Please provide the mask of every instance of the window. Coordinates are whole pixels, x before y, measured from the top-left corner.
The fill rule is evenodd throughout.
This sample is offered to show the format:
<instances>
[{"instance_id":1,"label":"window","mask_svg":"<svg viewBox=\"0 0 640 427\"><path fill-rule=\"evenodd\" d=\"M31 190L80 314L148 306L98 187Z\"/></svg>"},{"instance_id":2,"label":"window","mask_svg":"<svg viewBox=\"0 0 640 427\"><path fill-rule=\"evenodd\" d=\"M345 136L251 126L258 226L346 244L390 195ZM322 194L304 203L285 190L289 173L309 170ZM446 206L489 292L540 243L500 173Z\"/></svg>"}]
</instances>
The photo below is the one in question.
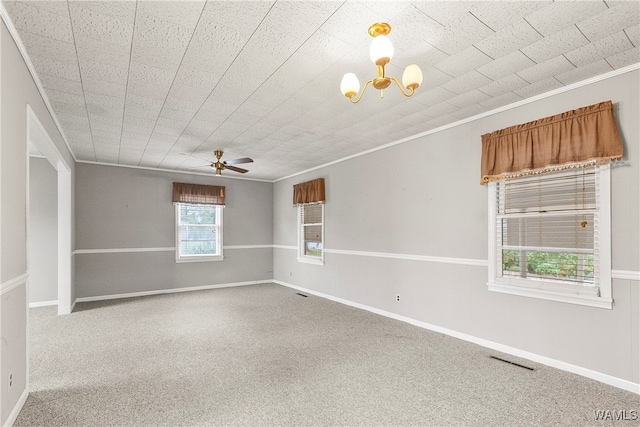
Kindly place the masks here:
<instances>
[{"instance_id":1,"label":"window","mask_svg":"<svg viewBox=\"0 0 640 427\"><path fill-rule=\"evenodd\" d=\"M223 206L219 205L176 203L176 260L179 262L223 260L222 248L222 218Z\"/></svg>"},{"instance_id":2,"label":"window","mask_svg":"<svg viewBox=\"0 0 640 427\"><path fill-rule=\"evenodd\" d=\"M298 205L298 216L299 220L298 235L298 261L323 264L323 244L324 228L323 224L324 214L324 204L318 203L312 204L302 204Z\"/></svg>"},{"instance_id":3,"label":"window","mask_svg":"<svg viewBox=\"0 0 640 427\"><path fill-rule=\"evenodd\" d=\"M324 178L319 178L314 180L293 185L293 205L297 206L298 228L298 261L305 262L316 264L323 264L324 258L324 203L326 200L325 193Z\"/></svg>"},{"instance_id":4,"label":"window","mask_svg":"<svg viewBox=\"0 0 640 427\"><path fill-rule=\"evenodd\" d=\"M610 245L610 166L599 166L565 172L557 172L502 180L490 183L489 200L490 209L489 254L489 290L607 308L611 308Z\"/></svg>"}]
</instances>

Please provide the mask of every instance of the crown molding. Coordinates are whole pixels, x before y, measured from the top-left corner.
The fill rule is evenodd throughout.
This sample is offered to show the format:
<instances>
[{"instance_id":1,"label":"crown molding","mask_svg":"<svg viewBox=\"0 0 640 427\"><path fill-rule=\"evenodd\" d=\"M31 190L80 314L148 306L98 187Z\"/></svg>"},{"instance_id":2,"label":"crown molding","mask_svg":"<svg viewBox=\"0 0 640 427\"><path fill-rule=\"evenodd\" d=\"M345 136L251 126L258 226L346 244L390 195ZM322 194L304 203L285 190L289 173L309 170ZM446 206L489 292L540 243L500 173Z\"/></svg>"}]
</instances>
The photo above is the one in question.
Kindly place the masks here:
<instances>
[{"instance_id":1,"label":"crown molding","mask_svg":"<svg viewBox=\"0 0 640 427\"><path fill-rule=\"evenodd\" d=\"M177 170L149 167L131 165L117 164L101 162L81 160L77 160L76 163L104 166L126 168L145 170L168 173L194 175L205 176L217 179L230 179L252 181L271 183L275 182L271 180L244 177L238 176L218 176L214 174L201 172L197 172Z\"/></svg>"},{"instance_id":2,"label":"crown molding","mask_svg":"<svg viewBox=\"0 0 640 427\"><path fill-rule=\"evenodd\" d=\"M317 170L358 157L388 148L474 121L550 97L620 75L640 69L640 62L613 71L562 87L476 115L395 141L352 155L289 175L272 180L225 176L225 178L274 183ZM40 81L24 46L2 2L0 2L0 14L16 45L46 106L72 157L78 163L83 163L110 166L125 167L173 173L189 174L215 177L215 175L186 171L181 171L158 168L135 166L82 160L78 160L71 148Z\"/></svg>"},{"instance_id":3,"label":"crown molding","mask_svg":"<svg viewBox=\"0 0 640 427\"><path fill-rule=\"evenodd\" d=\"M423 132L407 137L358 153L299 172L280 178L273 180L274 183L330 166L339 163L368 154L388 148L449 129L506 111L513 109L553 96L620 75L640 69L640 63L636 63L616 70L559 88L528 98L485 112L463 119Z\"/></svg>"},{"instance_id":4,"label":"crown molding","mask_svg":"<svg viewBox=\"0 0 640 427\"><path fill-rule=\"evenodd\" d=\"M61 136L70 155L76 163L77 159L69 143L60 123L55 113L42 84L37 74L34 66L28 55L26 48L21 39L16 28L11 20L3 2L0 2L0 15L3 21L15 43L37 89L57 129Z\"/></svg>"}]
</instances>

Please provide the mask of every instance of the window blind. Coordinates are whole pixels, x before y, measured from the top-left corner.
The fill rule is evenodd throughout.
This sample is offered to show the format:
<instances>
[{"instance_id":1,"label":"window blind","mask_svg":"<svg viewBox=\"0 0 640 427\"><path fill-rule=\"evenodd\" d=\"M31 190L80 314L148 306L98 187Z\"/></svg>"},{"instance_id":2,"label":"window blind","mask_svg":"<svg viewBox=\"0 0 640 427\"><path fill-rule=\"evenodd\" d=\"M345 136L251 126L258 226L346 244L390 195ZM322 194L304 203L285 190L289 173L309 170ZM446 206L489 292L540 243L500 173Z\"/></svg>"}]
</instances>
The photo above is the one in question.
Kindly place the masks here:
<instances>
[{"instance_id":1,"label":"window blind","mask_svg":"<svg viewBox=\"0 0 640 427\"><path fill-rule=\"evenodd\" d=\"M318 224L322 223L322 207L318 204L309 204L303 206L303 211L304 223L305 225L312 224Z\"/></svg>"},{"instance_id":2,"label":"window blind","mask_svg":"<svg viewBox=\"0 0 640 427\"><path fill-rule=\"evenodd\" d=\"M596 169L592 168L499 181L497 195L497 244L499 249L498 268L503 277L537 278L593 286L597 281L597 273L594 268L597 251L598 223Z\"/></svg>"},{"instance_id":3,"label":"window blind","mask_svg":"<svg viewBox=\"0 0 640 427\"><path fill-rule=\"evenodd\" d=\"M323 235L322 229L323 225L323 205L319 204L305 204L300 207L300 220L301 228L300 238L302 239L301 244L301 255L307 256L320 257L322 256L323 243L322 241Z\"/></svg>"}]
</instances>

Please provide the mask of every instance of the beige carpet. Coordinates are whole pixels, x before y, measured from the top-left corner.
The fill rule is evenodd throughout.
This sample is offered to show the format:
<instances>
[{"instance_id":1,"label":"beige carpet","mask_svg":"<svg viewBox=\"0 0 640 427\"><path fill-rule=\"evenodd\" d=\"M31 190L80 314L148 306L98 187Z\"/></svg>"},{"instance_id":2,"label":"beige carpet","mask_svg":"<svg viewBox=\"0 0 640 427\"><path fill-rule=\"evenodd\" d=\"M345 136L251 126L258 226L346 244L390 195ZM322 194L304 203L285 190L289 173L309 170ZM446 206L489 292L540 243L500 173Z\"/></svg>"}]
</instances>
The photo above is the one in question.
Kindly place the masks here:
<instances>
[{"instance_id":1,"label":"beige carpet","mask_svg":"<svg viewBox=\"0 0 640 427\"><path fill-rule=\"evenodd\" d=\"M53 307L31 309L31 394L16 422L16 426L84 425L88 426L305 425L547 426L632 425L631 421L595 421L594 410L639 410L639 396L592 380L507 355L371 313L312 296L304 298L291 289L272 284L78 304L71 316L57 316ZM492 355L533 367L533 371L492 359Z\"/></svg>"}]
</instances>

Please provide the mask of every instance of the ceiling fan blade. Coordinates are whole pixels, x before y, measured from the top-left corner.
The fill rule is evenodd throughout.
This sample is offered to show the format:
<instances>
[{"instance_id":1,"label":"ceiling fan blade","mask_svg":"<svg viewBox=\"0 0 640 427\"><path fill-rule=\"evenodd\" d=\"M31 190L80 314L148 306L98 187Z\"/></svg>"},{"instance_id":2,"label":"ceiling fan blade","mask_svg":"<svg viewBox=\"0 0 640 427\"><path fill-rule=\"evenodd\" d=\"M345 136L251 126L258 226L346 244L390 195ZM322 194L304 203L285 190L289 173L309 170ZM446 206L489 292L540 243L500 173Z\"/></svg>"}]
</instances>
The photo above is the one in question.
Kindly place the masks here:
<instances>
[{"instance_id":1,"label":"ceiling fan blade","mask_svg":"<svg viewBox=\"0 0 640 427\"><path fill-rule=\"evenodd\" d=\"M253 159L246 157L244 158L240 158L226 161L222 162L226 165L231 165L238 164L249 163L253 162Z\"/></svg>"},{"instance_id":2,"label":"ceiling fan blade","mask_svg":"<svg viewBox=\"0 0 640 427\"><path fill-rule=\"evenodd\" d=\"M181 152L178 154L185 156L195 158L213 163L214 162L209 159L205 158L193 155L194 154L184 153L186 152Z\"/></svg>"},{"instance_id":3,"label":"ceiling fan blade","mask_svg":"<svg viewBox=\"0 0 640 427\"><path fill-rule=\"evenodd\" d=\"M226 166L225 169L231 170L240 173L245 173L249 171L247 170L242 168L234 167L236 166L224 165Z\"/></svg>"},{"instance_id":4,"label":"ceiling fan blade","mask_svg":"<svg viewBox=\"0 0 640 427\"><path fill-rule=\"evenodd\" d=\"M192 167L187 170L193 170L197 169L206 168L204 167L210 168L212 167L211 164L206 164L208 165L204 165Z\"/></svg>"}]
</instances>

